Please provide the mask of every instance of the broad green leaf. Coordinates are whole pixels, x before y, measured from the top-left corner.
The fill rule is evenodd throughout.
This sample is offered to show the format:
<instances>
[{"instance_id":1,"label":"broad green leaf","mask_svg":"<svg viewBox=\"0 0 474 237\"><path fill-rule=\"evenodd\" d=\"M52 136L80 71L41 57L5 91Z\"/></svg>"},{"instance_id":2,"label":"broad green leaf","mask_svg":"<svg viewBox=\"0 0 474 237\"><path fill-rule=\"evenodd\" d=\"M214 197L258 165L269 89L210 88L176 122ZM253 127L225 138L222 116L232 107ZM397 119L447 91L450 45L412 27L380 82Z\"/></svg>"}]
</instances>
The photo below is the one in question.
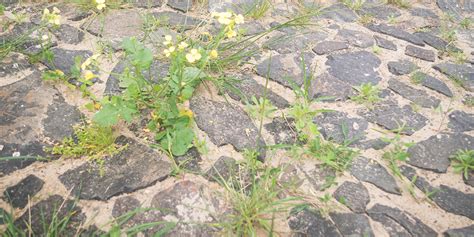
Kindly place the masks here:
<instances>
[{"instance_id":1,"label":"broad green leaf","mask_svg":"<svg viewBox=\"0 0 474 237\"><path fill-rule=\"evenodd\" d=\"M186 67L184 69L182 81L189 83L195 82L206 77L206 74L201 70L195 67Z\"/></svg>"},{"instance_id":2,"label":"broad green leaf","mask_svg":"<svg viewBox=\"0 0 474 237\"><path fill-rule=\"evenodd\" d=\"M193 141L194 135L194 133L191 128L185 128L175 131L173 139L171 146L171 148L173 155L177 156L181 156L185 154L188 150Z\"/></svg>"}]
</instances>

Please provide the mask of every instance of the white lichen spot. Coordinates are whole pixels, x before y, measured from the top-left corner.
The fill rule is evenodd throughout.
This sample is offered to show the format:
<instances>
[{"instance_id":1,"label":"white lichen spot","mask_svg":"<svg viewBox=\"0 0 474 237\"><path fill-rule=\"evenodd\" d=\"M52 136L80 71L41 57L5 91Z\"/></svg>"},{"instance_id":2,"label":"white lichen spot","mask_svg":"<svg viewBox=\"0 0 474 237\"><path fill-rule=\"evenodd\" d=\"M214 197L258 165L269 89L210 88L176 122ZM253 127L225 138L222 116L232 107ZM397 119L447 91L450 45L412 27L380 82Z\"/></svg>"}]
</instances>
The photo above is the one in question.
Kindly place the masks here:
<instances>
[{"instance_id":1,"label":"white lichen spot","mask_svg":"<svg viewBox=\"0 0 474 237\"><path fill-rule=\"evenodd\" d=\"M212 204L202 199L199 194L192 195L194 196L184 198L176 207L178 215L181 221L199 222L201 223L213 221L211 216L210 213L214 213L215 211Z\"/></svg>"}]
</instances>

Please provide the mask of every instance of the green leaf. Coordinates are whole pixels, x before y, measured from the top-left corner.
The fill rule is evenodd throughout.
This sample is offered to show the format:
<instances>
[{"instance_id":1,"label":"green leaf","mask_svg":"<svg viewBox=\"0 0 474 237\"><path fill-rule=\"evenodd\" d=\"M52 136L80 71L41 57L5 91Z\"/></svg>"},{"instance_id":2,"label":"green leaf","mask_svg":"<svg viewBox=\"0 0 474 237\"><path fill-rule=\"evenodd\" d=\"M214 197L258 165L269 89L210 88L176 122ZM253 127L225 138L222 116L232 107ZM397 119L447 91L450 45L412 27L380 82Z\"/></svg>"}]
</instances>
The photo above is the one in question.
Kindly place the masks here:
<instances>
[{"instance_id":1,"label":"green leaf","mask_svg":"<svg viewBox=\"0 0 474 237\"><path fill-rule=\"evenodd\" d=\"M181 94L182 93L183 100L188 100L192 97L194 90L194 88L189 86L187 86L182 90Z\"/></svg>"},{"instance_id":2,"label":"green leaf","mask_svg":"<svg viewBox=\"0 0 474 237\"><path fill-rule=\"evenodd\" d=\"M186 83L192 83L193 85L196 84L191 82L195 82L206 77L206 74L201 70L195 67L188 67L184 68L182 81Z\"/></svg>"},{"instance_id":3,"label":"green leaf","mask_svg":"<svg viewBox=\"0 0 474 237\"><path fill-rule=\"evenodd\" d=\"M150 49L146 48L142 43L138 42L136 38L132 37L133 38L126 38L122 43L122 47L126 52L130 59L133 66L134 66L139 70L137 71L141 71L144 69L148 69L150 66L153 60L153 55Z\"/></svg>"},{"instance_id":4,"label":"green leaf","mask_svg":"<svg viewBox=\"0 0 474 237\"><path fill-rule=\"evenodd\" d=\"M185 154L188 150L193 141L194 135L194 131L190 128L185 128L175 131L175 132L171 146L171 149L174 156L181 156Z\"/></svg>"},{"instance_id":5,"label":"green leaf","mask_svg":"<svg viewBox=\"0 0 474 237\"><path fill-rule=\"evenodd\" d=\"M94 115L93 120L98 124L104 126L111 126L117 123L119 119L123 119L128 122L132 120L134 115L138 112L135 104L131 101L125 101L120 97L114 96L109 103L104 104L101 110Z\"/></svg>"},{"instance_id":6,"label":"green leaf","mask_svg":"<svg viewBox=\"0 0 474 237\"><path fill-rule=\"evenodd\" d=\"M95 114L93 118L94 121L98 124L102 126L110 126L115 125L118 121L118 115L116 107L111 104L105 104L107 105L103 105L102 109Z\"/></svg>"}]
</instances>

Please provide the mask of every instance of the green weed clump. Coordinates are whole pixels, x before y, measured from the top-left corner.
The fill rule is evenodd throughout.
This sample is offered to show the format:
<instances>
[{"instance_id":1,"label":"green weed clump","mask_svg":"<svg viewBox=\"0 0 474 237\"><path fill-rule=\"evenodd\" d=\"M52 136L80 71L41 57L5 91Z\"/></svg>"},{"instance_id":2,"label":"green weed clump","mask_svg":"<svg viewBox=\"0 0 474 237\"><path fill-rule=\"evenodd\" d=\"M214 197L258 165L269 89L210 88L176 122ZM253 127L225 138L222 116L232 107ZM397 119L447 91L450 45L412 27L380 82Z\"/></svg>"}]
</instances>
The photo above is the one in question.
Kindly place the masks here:
<instances>
[{"instance_id":1,"label":"green weed clump","mask_svg":"<svg viewBox=\"0 0 474 237\"><path fill-rule=\"evenodd\" d=\"M258 153L248 151L245 162L240 166L239 171L235 177L231 177L227 180L222 182L227 197L232 207L232 211L227 220L219 224L224 227L224 232L231 236L258 236L257 233L265 233L270 236L273 235L275 219L282 215L287 213L299 198L291 197L281 198L286 189L278 183L278 179L281 169L266 166L257 160Z\"/></svg>"},{"instance_id":2,"label":"green weed clump","mask_svg":"<svg viewBox=\"0 0 474 237\"><path fill-rule=\"evenodd\" d=\"M257 99L254 95L251 99L251 102L247 102L246 106L245 107L246 112L253 118L256 119L260 118L260 114L267 118L272 118L274 112L278 109L274 106L273 106L270 100L262 98Z\"/></svg>"},{"instance_id":3,"label":"green weed clump","mask_svg":"<svg viewBox=\"0 0 474 237\"><path fill-rule=\"evenodd\" d=\"M352 100L357 103L365 105L367 108L372 109L376 103L377 103L381 100L380 96L379 98L380 90L377 86L375 86L370 83L365 83L359 86L353 87L358 93L358 95L351 97L351 101Z\"/></svg>"},{"instance_id":4,"label":"green weed clump","mask_svg":"<svg viewBox=\"0 0 474 237\"><path fill-rule=\"evenodd\" d=\"M98 164L102 175L103 175L103 170L104 158L115 155L126 147L114 143L117 137L112 127L106 127L95 124L90 124L88 125L76 126L74 129L74 133L73 137L64 138L61 143L47 150L56 155L61 155L65 158L77 158L86 157L90 161Z\"/></svg>"},{"instance_id":5,"label":"green weed clump","mask_svg":"<svg viewBox=\"0 0 474 237\"><path fill-rule=\"evenodd\" d=\"M69 236L98 236L102 237L121 236L134 236L151 228L159 226L161 228L152 236L162 236L170 232L177 224L176 222L166 221L160 221L144 223L129 227L126 225L129 220L135 216L151 210L159 210L166 214L166 210L147 208L140 208L130 211L107 222L104 226L110 226L109 230L105 232L99 229L92 232L87 233L85 229L78 228L77 217L79 214L75 208L77 200L73 201L72 205L67 204L66 199L63 203L59 203L50 210L41 210L41 230L42 236L54 237ZM16 237L39 236L38 233L34 233L31 227L33 224L30 219L26 224L26 229L15 222L14 214L3 211L0 214L4 222L5 228L1 236L8 237ZM70 232L75 230L75 234Z\"/></svg>"},{"instance_id":6,"label":"green weed clump","mask_svg":"<svg viewBox=\"0 0 474 237\"><path fill-rule=\"evenodd\" d=\"M469 173L469 172L474 171L474 150L458 150L456 154L451 157L452 165L455 172L462 173L465 179L468 179Z\"/></svg>"},{"instance_id":7,"label":"green weed clump","mask_svg":"<svg viewBox=\"0 0 474 237\"><path fill-rule=\"evenodd\" d=\"M414 145L413 143L409 142L402 142L400 133L405 129L403 125L402 127L394 131L397 134L392 138L383 138L382 140L390 144L392 147L383 154L383 159L387 160L389 164L389 167L393 174L401 178L403 177L399 168L399 163L404 162L409 158L409 154L407 151L408 148Z\"/></svg>"},{"instance_id":8,"label":"green weed clump","mask_svg":"<svg viewBox=\"0 0 474 237\"><path fill-rule=\"evenodd\" d=\"M402 8L410 8L410 6L411 6L409 2L405 0L386 0L387 4L389 4Z\"/></svg>"},{"instance_id":9,"label":"green weed clump","mask_svg":"<svg viewBox=\"0 0 474 237\"><path fill-rule=\"evenodd\" d=\"M355 11L361 10L363 6L366 1L364 0L340 0L344 5L351 9Z\"/></svg>"},{"instance_id":10,"label":"green weed clump","mask_svg":"<svg viewBox=\"0 0 474 237\"><path fill-rule=\"evenodd\" d=\"M229 12L213 13L212 16L223 26L216 36L208 37L208 40L187 38L180 36L175 39L169 35L165 37L163 53L161 57L169 59L170 64L168 76L156 82L151 80L148 75L154 58L151 50L134 38L123 40L122 47L125 51L128 64L123 73L119 75L120 85L124 89L122 94L106 97L100 101L101 108L93 117L94 122L102 126L114 126L120 119L130 122L144 109L150 111L150 121L147 126L149 130L155 132L155 139L161 149L174 157L184 155L193 144L194 138L194 133L192 129L193 113L183 105L192 97L195 88L205 80L216 81L212 76L213 68L219 68L219 55L222 43L236 37L235 25L243 23L243 16Z\"/></svg>"}]
</instances>

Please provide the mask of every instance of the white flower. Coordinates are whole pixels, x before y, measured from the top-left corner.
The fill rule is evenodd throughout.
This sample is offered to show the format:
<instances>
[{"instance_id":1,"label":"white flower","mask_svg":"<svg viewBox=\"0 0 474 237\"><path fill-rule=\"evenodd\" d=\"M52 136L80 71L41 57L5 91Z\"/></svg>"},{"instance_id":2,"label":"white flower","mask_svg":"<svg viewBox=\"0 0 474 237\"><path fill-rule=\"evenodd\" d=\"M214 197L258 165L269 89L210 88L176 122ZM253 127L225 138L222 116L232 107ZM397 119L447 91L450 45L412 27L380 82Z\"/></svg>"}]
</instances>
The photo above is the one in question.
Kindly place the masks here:
<instances>
[{"instance_id":1,"label":"white flower","mask_svg":"<svg viewBox=\"0 0 474 237\"><path fill-rule=\"evenodd\" d=\"M243 15L239 14L235 16L234 20L236 24L242 24L244 23L244 19Z\"/></svg>"},{"instance_id":2,"label":"white flower","mask_svg":"<svg viewBox=\"0 0 474 237\"><path fill-rule=\"evenodd\" d=\"M106 7L105 0L95 0L95 1L97 4L96 8L99 10L101 10Z\"/></svg>"},{"instance_id":3,"label":"white flower","mask_svg":"<svg viewBox=\"0 0 474 237\"><path fill-rule=\"evenodd\" d=\"M179 49L182 50L188 47L189 46L186 42L182 41L184 42L181 42L178 46Z\"/></svg>"},{"instance_id":4,"label":"white flower","mask_svg":"<svg viewBox=\"0 0 474 237\"><path fill-rule=\"evenodd\" d=\"M172 44L171 40L172 42L172 36L170 35L166 35L165 37L165 41L162 43L167 46Z\"/></svg>"},{"instance_id":5,"label":"white flower","mask_svg":"<svg viewBox=\"0 0 474 237\"><path fill-rule=\"evenodd\" d=\"M191 49L189 53L187 55L186 53L186 58L189 63L193 63L201 59L201 55L198 51L197 49Z\"/></svg>"},{"instance_id":6,"label":"white flower","mask_svg":"<svg viewBox=\"0 0 474 237\"><path fill-rule=\"evenodd\" d=\"M213 18L217 18L217 21L221 24L228 25L232 23L231 16L232 18L232 13L230 12L224 12L220 13L216 12L211 13L211 15Z\"/></svg>"},{"instance_id":7,"label":"white flower","mask_svg":"<svg viewBox=\"0 0 474 237\"><path fill-rule=\"evenodd\" d=\"M49 36L45 34L46 35L44 35L41 37L43 41L45 41L49 39Z\"/></svg>"},{"instance_id":8,"label":"white flower","mask_svg":"<svg viewBox=\"0 0 474 237\"><path fill-rule=\"evenodd\" d=\"M166 57L169 57L175 50L176 49L175 46L171 46L167 49L166 49L163 51Z\"/></svg>"}]
</instances>

